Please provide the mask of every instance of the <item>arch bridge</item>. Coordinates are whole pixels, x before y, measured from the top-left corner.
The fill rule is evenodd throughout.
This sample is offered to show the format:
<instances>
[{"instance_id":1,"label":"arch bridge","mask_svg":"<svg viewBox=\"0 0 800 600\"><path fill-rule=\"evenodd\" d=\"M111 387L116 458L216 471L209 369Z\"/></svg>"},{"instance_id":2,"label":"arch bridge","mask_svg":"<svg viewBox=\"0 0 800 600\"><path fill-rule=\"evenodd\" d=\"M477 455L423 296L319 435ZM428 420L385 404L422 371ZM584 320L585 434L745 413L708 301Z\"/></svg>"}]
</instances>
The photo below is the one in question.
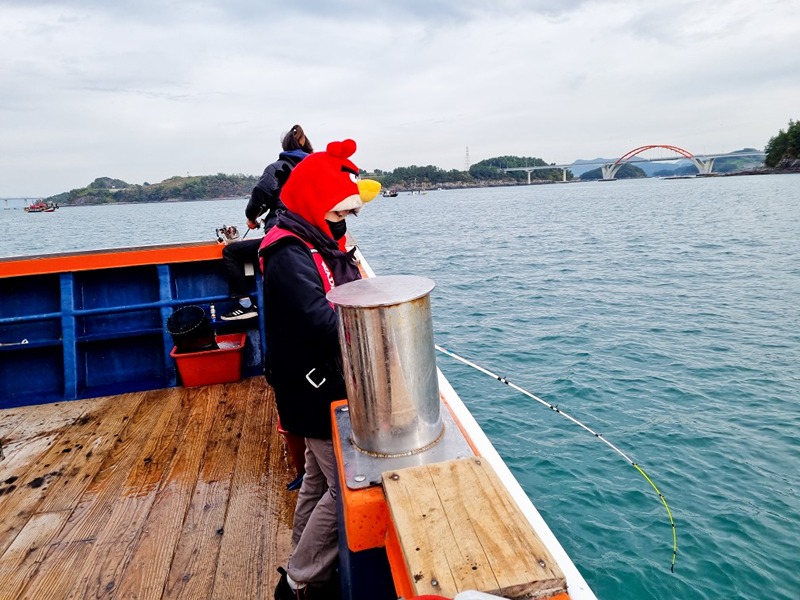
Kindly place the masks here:
<instances>
[{"instance_id":1,"label":"arch bridge","mask_svg":"<svg viewBox=\"0 0 800 600\"><path fill-rule=\"evenodd\" d=\"M691 161L702 175L706 175L712 172L714 160L718 155L698 157L686 150L677 146L665 144L651 144L638 147L628 152L619 158L613 164L605 164L601 166L601 171L603 179L614 179L618 171L625 163L630 162L636 156L650 150L657 149L664 149L675 153ZM665 158L647 159L652 162L659 161L672 161L677 158L673 156Z\"/></svg>"},{"instance_id":2,"label":"arch bridge","mask_svg":"<svg viewBox=\"0 0 800 600\"><path fill-rule=\"evenodd\" d=\"M663 161L674 161L682 157L691 161L696 167L700 175L709 175L712 171L715 158L726 157L765 156L764 152L730 153L723 153L703 155L694 155L689 151L674 145L664 144L650 144L634 148L610 164L602 162L594 163L589 162L581 163L581 166L599 163L603 180L614 180L619 170L626 162L638 162L631 159L652 149L664 149L679 155L657 158L644 158L640 161L654 162ZM529 167L504 168L505 172L524 171L528 174L528 183L531 184L531 172L540 170L562 169L562 181L566 181L566 171L577 165L573 164L564 164Z\"/></svg>"}]
</instances>

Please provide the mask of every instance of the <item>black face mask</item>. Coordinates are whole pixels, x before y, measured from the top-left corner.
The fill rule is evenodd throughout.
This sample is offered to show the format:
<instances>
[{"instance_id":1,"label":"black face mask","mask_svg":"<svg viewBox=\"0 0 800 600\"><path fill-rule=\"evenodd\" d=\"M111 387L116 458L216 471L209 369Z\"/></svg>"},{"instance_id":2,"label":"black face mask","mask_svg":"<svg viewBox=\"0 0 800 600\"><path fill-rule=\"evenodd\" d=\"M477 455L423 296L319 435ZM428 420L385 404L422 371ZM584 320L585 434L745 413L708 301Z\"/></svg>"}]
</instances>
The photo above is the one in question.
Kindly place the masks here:
<instances>
[{"instance_id":1,"label":"black face mask","mask_svg":"<svg viewBox=\"0 0 800 600\"><path fill-rule=\"evenodd\" d=\"M344 219L337 222L333 222L326 219L326 223L327 223L329 227L334 240L338 240L345 236L346 230L346 222Z\"/></svg>"}]
</instances>

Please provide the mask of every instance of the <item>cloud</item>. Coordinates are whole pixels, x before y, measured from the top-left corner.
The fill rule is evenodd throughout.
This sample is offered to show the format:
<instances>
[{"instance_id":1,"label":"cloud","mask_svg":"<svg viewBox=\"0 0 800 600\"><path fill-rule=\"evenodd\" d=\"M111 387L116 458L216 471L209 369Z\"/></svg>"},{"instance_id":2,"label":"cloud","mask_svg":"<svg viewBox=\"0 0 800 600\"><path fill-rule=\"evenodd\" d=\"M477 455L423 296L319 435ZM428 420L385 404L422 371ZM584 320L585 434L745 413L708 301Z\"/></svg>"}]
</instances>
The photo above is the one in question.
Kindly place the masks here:
<instances>
[{"instance_id":1,"label":"cloud","mask_svg":"<svg viewBox=\"0 0 800 600\"><path fill-rule=\"evenodd\" d=\"M740 0L697 3L680 0L576 0L571 2L447 0L377 3L359 0L332 2L314 1L267 7L253 0L187 2L0 1L0 149L0 196L47 195L85 185L100 175L138 183L191 173L258 173L276 156L281 136L293 123L302 123L318 150L328 141L352 136L360 144L355 163L367 169L429 164L463 170L468 148L471 162L503 154L537 156L558 163L594 156L618 156L643 143L666 143L713 152L763 145L797 113L799 58L792 51L800 24L800 8L791 0L756 4Z\"/></svg>"}]
</instances>

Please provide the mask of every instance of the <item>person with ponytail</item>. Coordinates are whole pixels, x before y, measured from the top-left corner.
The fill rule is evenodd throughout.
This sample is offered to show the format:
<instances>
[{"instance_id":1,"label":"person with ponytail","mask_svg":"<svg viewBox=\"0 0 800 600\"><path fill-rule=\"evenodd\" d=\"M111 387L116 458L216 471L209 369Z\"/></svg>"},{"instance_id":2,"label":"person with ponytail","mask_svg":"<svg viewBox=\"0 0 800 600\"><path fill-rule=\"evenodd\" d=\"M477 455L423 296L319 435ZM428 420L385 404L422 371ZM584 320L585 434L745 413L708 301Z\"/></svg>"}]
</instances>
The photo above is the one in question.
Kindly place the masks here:
<instances>
[{"instance_id":1,"label":"person with ponytail","mask_svg":"<svg viewBox=\"0 0 800 600\"><path fill-rule=\"evenodd\" d=\"M313 147L300 125L296 123L282 138L282 151L276 161L266 166L260 179L253 190L245 211L247 225L250 230L260 228L259 219L263 217L265 233L273 226L277 217L285 208L280 200L280 191L296 165L313 151ZM223 321L247 320L258 317L257 309L249 294L250 289L245 270L246 263L255 264L258 260L258 251L261 241L257 236L250 239L231 242L223 248L223 262L227 271L230 296L239 300L232 310L220 316Z\"/></svg>"}]
</instances>

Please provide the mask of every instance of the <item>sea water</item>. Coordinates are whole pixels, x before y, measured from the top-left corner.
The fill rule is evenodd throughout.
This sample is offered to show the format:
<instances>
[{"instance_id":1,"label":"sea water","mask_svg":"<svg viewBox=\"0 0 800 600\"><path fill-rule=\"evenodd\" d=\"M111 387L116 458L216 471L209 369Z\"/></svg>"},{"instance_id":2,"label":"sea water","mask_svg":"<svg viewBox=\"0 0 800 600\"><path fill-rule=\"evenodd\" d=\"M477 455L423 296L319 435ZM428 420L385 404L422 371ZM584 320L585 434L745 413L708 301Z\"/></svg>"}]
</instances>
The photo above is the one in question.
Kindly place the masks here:
<instances>
[{"instance_id":1,"label":"sea water","mask_svg":"<svg viewBox=\"0 0 800 600\"><path fill-rule=\"evenodd\" d=\"M539 396L599 432L644 470L665 497L676 524L678 551L674 574L670 570L673 546L670 520L659 496L639 472L604 443L555 412L475 370L439 353L437 363L474 415L599 598L609 600L766 598L800 599L800 175L775 175L697 179L596 182L436 192L377 199L347 224L376 273L428 276L437 283L431 297L436 342ZM5 235L0 242L0 256L214 239L216 227L234 224L244 233L244 199L61 209L53 213L27 214L20 210L0 210Z\"/></svg>"}]
</instances>

